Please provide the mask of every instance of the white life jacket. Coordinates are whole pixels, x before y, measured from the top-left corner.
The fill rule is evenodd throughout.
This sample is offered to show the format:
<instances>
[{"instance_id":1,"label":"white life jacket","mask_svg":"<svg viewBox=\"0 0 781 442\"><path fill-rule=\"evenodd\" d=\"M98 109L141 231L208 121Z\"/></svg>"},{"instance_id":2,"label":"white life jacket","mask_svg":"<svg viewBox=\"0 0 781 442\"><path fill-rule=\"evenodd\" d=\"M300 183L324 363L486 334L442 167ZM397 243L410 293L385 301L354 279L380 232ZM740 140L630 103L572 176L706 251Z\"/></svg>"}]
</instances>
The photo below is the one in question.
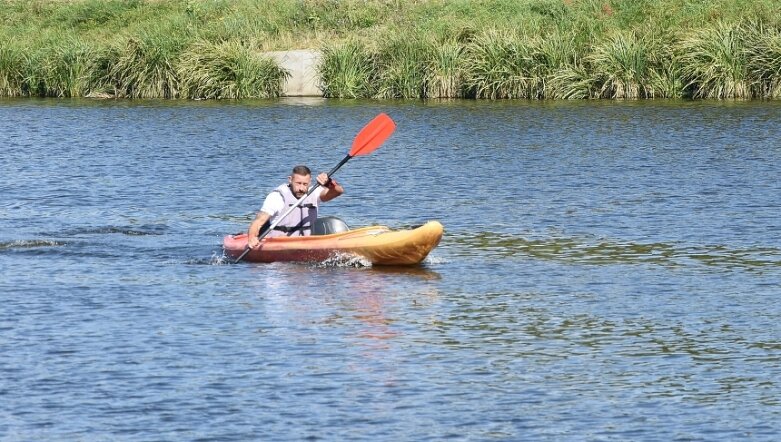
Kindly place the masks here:
<instances>
[{"instance_id":1,"label":"white life jacket","mask_svg":"<svg viewBox=\"0 0 781 442\"><path fill-rule=\"evenodd\" d=\"M310 195L295 209L283 219L266 237L294 236L307 236L311 234L312 227L317 218L318 210L319 191L315 191ZM282 184L272 191L278 193L283 197L284 205L283 210L269 221L260 231L262 233L276 221L277 217L285 213L290 207L295 205L298 200L293 194L288 184Z\"/></svg>"}]
</instances>

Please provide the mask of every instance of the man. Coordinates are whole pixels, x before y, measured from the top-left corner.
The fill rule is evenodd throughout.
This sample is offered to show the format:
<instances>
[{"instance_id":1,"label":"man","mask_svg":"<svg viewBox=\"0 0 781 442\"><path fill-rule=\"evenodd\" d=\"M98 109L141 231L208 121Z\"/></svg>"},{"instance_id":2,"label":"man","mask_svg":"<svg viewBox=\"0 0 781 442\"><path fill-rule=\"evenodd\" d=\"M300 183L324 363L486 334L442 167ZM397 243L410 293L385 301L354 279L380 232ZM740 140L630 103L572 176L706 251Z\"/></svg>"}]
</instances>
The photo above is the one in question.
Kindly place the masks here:
<instances>
[{"instance_id":1,"label":"man","mask_svg":"<svg viewBox=\"0 0 781 442\"><path fill-rule=\"evenodd\" d=\"M282 184L271 192L265 199L263 205L248 229L248 248L254 248L258 246L261 229L265 230L301 198L308 192L311 182L311 170L306 166L301 165L293 167L292 174L288 178L288 184ZM321 186L304 200L300 205L289 214L269 233L266 237L291 236L306 236L311 234L311 229L317 217L319 203L331 200L343 194L344 190L333 178L329 179L327 173L322 173L317 176L317 181Z\"/></svg>"}]
</instances>

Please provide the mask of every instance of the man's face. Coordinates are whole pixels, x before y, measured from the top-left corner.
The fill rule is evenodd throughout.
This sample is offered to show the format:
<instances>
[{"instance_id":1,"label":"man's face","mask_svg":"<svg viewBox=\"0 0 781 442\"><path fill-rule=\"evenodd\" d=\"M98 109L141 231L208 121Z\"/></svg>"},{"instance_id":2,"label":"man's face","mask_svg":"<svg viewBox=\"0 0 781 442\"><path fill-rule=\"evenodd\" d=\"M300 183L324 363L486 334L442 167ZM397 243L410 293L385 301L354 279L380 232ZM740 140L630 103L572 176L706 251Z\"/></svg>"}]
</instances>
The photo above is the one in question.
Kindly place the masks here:
<instances>
[{"instance_id":1,"label":"man's face","mask_svg":"<svg viewBox=\"0 0 781 442\"><path fill-rule=\"evenodd\" d=\"M311 182L311 175L302 175L294 174L289 177L289 182L292 192L296 198L300 198L304 196L307 192Z\"/></svg>"}]
</instances>

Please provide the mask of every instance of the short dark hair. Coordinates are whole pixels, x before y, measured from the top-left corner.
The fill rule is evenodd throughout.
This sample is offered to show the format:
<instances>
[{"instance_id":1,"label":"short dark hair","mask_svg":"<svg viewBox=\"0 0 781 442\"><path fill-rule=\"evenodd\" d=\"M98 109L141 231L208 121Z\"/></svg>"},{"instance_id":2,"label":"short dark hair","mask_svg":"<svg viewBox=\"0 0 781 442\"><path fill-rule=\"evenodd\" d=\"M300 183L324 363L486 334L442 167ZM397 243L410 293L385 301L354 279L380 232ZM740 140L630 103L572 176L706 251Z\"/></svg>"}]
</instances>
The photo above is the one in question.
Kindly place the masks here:
<instances>
[{"instance_id":1,"label":"short dark hair","mask_svg":"<svg viewBox=\"0 0 781 442\"><path fill-rule=\"evenodd\" d=\"M292 173L294 175L299 175L304 176L311 175L311 171L307 166L303 165L298 165L293 168Z\"/></svg>"}]
</instances>

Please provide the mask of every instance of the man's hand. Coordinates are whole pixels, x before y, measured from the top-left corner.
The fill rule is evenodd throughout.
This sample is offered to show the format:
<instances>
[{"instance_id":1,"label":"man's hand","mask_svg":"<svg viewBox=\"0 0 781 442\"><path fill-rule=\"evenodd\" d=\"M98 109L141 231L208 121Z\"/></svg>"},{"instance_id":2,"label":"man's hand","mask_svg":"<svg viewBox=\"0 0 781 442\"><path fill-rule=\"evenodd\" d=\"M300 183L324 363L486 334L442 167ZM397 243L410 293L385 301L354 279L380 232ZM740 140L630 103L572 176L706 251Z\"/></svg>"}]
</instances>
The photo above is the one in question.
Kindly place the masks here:
<instances>
[{"instance_id":1,"label":"man's hand","mask_svg":"<svg viewBox=\"0 0 781 442\"><path fill-rule=\"evenodd\" d=\"M324 202L331 200L343 194L345 189L340 185L332 178L329 179L328 174L322 173L317 176L318 183L326 189L320 196L320 200Z\"/></svg>"},{"instance_id":2,"label":"man's hand","mask_svg":"<svg viewBox=\"0 0 781 442\"><path fill-rule=\"evenodd\" d=\"M321 186L326 187L327 187L327 185L330 180L327 174L323 172L317 176L317 181Z\"/></svg>"},{"instance_id":3,"label":"man's hand","mask_svg":"<svg viewBox=\"0 0 781 442\"><path fill-rule=\"evenodd\" d=\"M258 239L259 231L263 227L270 217L267 213L261 211L257 213L255 218L248 229L247 233L248 239L248 247L252 249L256 248L260 242Z\"/></svg>"}]
</instances>

